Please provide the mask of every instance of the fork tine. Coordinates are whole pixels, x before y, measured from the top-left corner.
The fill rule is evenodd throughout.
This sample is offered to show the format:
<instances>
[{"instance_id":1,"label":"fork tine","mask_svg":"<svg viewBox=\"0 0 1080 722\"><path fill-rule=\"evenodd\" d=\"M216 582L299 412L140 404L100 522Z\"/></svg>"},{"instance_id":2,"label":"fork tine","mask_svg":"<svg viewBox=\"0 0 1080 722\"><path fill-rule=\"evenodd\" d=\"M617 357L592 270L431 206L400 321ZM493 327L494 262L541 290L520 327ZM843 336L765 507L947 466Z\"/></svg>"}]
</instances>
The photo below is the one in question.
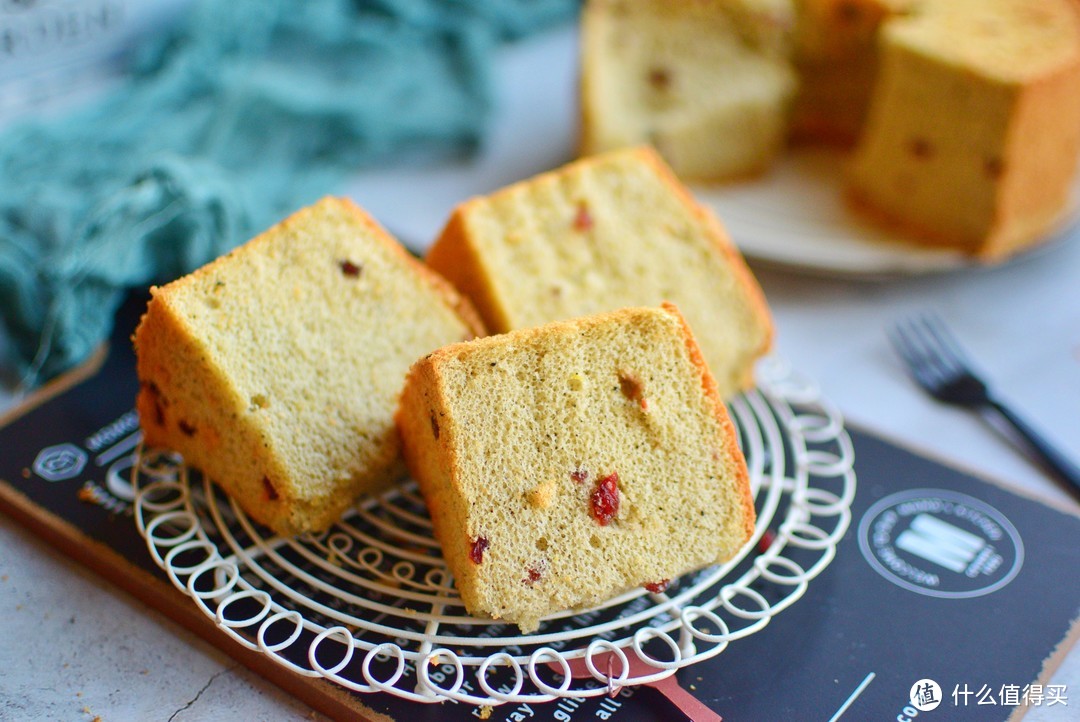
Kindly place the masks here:
<instances>
[{"instance_id":1,"label":"fork tine","mask_svg":"<svg viewBox=\"0 0 1080 722\"><path fill-rule=\"evenodd\" d=\"M919 366L919 357L916 353L906 330L903 322L898 322L887 329L887 333L890 343L909 369Z\"/></svg>"},{"instance_id":2,"label":"fork tine","mask_svg":"<svg viewBox=\"0 0 1080 722\"><path fill-rule=\"evenodd\" d=\"M929 329L928 323L924 315L920 315L909 320L908 325L910 342L915 345L921 366L932 369L935 381L942 382L949 372L949 366L939 352L934 337Z\"/></svg>"},{"instance_id":3,"label":"fork tine","mask_svg":"<svg viewBox=\"0 0 1080 722\"><path fill-rule=\"evenodd\" d=\"M935 314L923 314L922 321L927 331L937 344L942 360L948 362L951 367L959 371L967 368L971 365L967 355L961 347L959 343L940 317Z\"/></svg>"},{"instance_id":4,"label":"fork tine","mask_svg":"<svg viewBox=\"0 0 1080 722\"><path fill-rule=\"evenodd\" d=\"M916 381L925 386L936 386L942 384L948 377L950 370L940 359L934 348L921 319L916 318L896 323L891 330L890 339Z\"/></svg>"}]
</instances>

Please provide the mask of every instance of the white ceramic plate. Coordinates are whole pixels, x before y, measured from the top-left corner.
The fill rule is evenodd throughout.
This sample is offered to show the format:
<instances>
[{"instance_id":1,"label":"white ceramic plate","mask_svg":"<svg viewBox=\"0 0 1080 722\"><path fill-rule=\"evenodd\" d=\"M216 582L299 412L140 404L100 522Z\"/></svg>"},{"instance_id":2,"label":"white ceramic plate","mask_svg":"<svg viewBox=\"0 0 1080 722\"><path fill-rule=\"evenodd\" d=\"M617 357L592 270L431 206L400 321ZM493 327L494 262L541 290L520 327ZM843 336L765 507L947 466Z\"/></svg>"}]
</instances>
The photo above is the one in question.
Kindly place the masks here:
<instances>
[{"instance_id":1,"label":"white ceramic plate","mask_svg":"<svg viewBox=\"0 0 1080 722\"><path fill-rule=\"evenodd\" d=\"M945 272L979 265L976 261L958 252L916 245L911 240L860 217L846 206L843 197L842 157L835 151L827 149L802 149L788 152L769 172L753 180L718 186L695 186L693 190L700 200L719 215L734 241L748 258L768 264L828 275L875 277ZM1049 235L1055 236L1079 219L1075 211L1080 205L1080 185L1075 185L1069 212Z\"/></svg>"}]
</instances>

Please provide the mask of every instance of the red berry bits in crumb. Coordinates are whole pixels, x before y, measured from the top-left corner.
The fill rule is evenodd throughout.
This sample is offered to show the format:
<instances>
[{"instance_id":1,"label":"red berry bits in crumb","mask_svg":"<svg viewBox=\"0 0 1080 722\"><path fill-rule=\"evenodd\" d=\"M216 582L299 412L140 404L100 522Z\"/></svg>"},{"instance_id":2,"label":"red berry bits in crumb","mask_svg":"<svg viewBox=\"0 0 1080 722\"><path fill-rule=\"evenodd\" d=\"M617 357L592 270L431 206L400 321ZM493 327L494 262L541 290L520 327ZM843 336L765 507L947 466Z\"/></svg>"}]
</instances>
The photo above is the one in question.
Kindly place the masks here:
<instances>
[{"instance_id":1,"label":"red berry bits in crumb","mask_svg":"<svg viewBox=\"0 0 1080 722\"><path fill-rule=\"evenodd\" d=\"M482 563L484 551L489 548L489 541L485 537L481 536L472 541L469 554L469 558L473 563L478 565Z\"/></svg>"},{"instance_id":2,"label":"red berry bits in crumb","mask_svg":"<svg viewBox=\"0 0 1080 722\"><path fill-rule=\"evenodd\" d=\"M843 23L855 24L862 18L862 12L856 3L849 0L836 5L834 10L839 20Z\"/></svg>"},{"instance_id":3,"label":"red berry bits in crumb","mask_svg":"<svg viewBox=\"0 0 1080 722\"><path fill-rule=\"evenodd\" d=\"M648 406L647 398L645 398L643 385L640 379L634 373L627 371L620 371L618 375L621 392L627 399L638 402L643 410L647 410Z\"/></svg>"},{"instance_id":4,"label":"red berry bits in crumb","mask_svg":"<svg viewBox=\"0 0 1080 722\"><path fill-rule=\"evenodd\" d=\"M649 70L647 76L648 83L655 89L659 91L665 91L669 90L672 83L672 79L670 71L662 67L654 67Z\"/></svg>"},{"instance_id":5,"label":"red berry bits in crumb","mask_svg":"<svg viewBox=\"0 0 1080 722\"><path fill-rule=\"evenodd\" d=\"M263 476L262 481L267 498L271 501L275 501L279 499L279 494L273 484L268 477Z\"/></svg>"},{"instance_id":6,"label":"red berry bits in crumb","mask_svg":"<svg viewBox=\"0 0 1080 722\"><path fill-rule=\"evenodd\" d=\"M339 261L339 265L343 274L347 277L351 278L355 278L359 277L362 271L362 266L346 259Z\"/></svg>"},{"instance_id":7,"label":"red berry bits in crumb","mask_svg":"<svg viewBox=\"0 0 1080 722\"><path fill-rule=\"evenodd\" d=\"M533 567L529 567L526 572L526 578L522 580L526 585L531 586L541 579L542 575L542 571L540 569Z\"/></svg>"},{"instance_id":8,"label":"red berry bits in crumb","mask_svg":"<svg viewBox=\"0 0 1080 722\"><path fill-rule=\"evenodd\" d=\"M591 497L591 514L601 526L606 526L618 514L619 508L618 477L617 471L600 480Z\"/></svg>"},{"instance_id":9,"label":"red berry bits in crumb","mask_svg":"<svg viewBox=\"0 0 1080 722\"><path fill-rule=\"evenodd\" d=\"M930 142L924 138L919 137L911 139L908 143L908 149L911 155L918 159L929 159L934 153L934 149Z\"/></svg>"},{"instance_id":10,"label":"red berry bits in crumb","mask_svg":"<svg viewBox=\"0 0 1080 722\"><path fill-rule=\"evenodd\" d=\"M582 483L588 479L589 471L579 466L579 467L569 473L571 478L575 483Z\"/></svg>"},{"instance_id":11,"label":"red berry bits in crumb","mask_svg":"<svg viewBox=\"0 0 1080 722\"><path fill-rule=\"evenodd\" d=\"M657 594L664 592L670 584L671 580L669 579L663 579L657 582L650 582L643 585L645 589L651 593Z\"/></svg>"},{"instance_id":12,"label":"red berry bits in crumb","mask_svg":"<svg viewBox=\"0 0 1080 722\"><path fill-rule=\"evenodd\" d=\"M434 411L430 411L430 422L433 435L435 439L439 439L440 433L440 428Z\"/></svg>"},{"instance_id":13,"label":"red berry bits in crumb","mask_svg":"<svg viewBox=\"0 0 1080 722\"><path fill-rule=\"evenodd\" d=\"M154 421L159 426L164 426L166 422L165 415L165 407L166 403L163 399L160 389L155 383L150 382L143 385L152 399L154 412Z\"/></svg>"},{"instance_id":14,"label":"red berry bits in crumb","mask_svg":"<svg viewBox=\"0 0 1080 722\"><path fill-rule=\"evenodd\" d=\"M995 180L1001 177L1004 173L1005 167L1004 162L1000 157L988 158L984 164L984 169L988 177Z\"/></svg>"},{"instance_id":15,"label":"red berry bits in crumb","mask_svg":"<svg viewBox=\"0 0 1080 722\"><path fill-rule=\"evenodd\" d=\"M594 226L594 221L585 202L578 202L577 211L573 224L574 229L578 231L583 232L590 230Z\"/></svg>"}]
</instances>

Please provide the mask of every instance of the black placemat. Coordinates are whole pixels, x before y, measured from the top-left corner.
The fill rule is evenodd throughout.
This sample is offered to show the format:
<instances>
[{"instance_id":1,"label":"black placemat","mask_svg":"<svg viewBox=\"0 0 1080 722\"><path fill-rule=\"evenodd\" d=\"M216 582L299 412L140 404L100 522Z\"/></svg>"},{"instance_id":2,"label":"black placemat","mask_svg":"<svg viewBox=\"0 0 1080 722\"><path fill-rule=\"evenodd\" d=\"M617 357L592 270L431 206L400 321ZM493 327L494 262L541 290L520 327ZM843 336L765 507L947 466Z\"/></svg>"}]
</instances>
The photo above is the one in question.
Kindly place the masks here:
<instances>
[{"instance_id":1,"label":"black placemat","mask_svg":"<svg viewBox=\"0 0 1080 722\"><path fill-rule=\"evenodd\" d=\"M723 654L679 672L680 685L729 720L829 720L843 710L844 720L913 718L912 687L923 694L919 706L932 706L925 694L932 691L940 706L927 717L954 720L997 720L1030 706L1054 707L1065 720L1080 702L1046 681L1045 660L1072 634L1080 609L1080 519L911 453L867 433L852 429L858 480L851 525L832 564L810 584L806 595L751 637L733 642ZM132 406L137 385L128 337L146 301L140 296L126 304L119 318L111 352L100 373L0 428L0 475L8 510L37 529L59 529L57 539L84 538L128 561L127 573L107 575L138 596L139 573L162 582L155 604L175 593L178 610L190 603L170 586L151 559L131 517L129 473L138 424ZM320 710L336 716L366 708L407 720L475 719L482 711L454 704L420 705L387 695L352 695L255 661L252 666ZM490 720L673 719L673 707L656 690L624 689L616 697L494 708ZM223 649L252 665L252 657L208 623L201 632ZM50 521L45 527L35 524L35 510Z\"/></svg>"}]
</instances>

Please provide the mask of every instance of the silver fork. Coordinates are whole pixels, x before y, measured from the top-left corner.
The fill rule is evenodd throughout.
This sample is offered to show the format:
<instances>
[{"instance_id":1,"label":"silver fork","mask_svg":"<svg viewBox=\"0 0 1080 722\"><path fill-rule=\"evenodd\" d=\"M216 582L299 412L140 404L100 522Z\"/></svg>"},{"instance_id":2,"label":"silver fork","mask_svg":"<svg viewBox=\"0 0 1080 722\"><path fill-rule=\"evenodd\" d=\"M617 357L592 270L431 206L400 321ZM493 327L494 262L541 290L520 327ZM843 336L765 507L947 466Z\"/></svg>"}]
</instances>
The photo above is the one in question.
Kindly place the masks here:
<instances>
[{"instance_id":1,"label":"silver fork","mask_svg":"<svg viewBox=\"0 0 1080 722\"><path fill-rule=\"evenodd\" d=\"M890 341L905 363L914 380L933 397L942 402L978 411L987 417L995 414L1009 423L1029 446L1032 453L1058 480L1067 484L1074 498L1080 499L1080 468L1051 443L1030 424L995 397L987 385L974 371L966 355L941 319L934 315L925 314L895 324L889 331Z\"/></svg>"}]
</instances>

